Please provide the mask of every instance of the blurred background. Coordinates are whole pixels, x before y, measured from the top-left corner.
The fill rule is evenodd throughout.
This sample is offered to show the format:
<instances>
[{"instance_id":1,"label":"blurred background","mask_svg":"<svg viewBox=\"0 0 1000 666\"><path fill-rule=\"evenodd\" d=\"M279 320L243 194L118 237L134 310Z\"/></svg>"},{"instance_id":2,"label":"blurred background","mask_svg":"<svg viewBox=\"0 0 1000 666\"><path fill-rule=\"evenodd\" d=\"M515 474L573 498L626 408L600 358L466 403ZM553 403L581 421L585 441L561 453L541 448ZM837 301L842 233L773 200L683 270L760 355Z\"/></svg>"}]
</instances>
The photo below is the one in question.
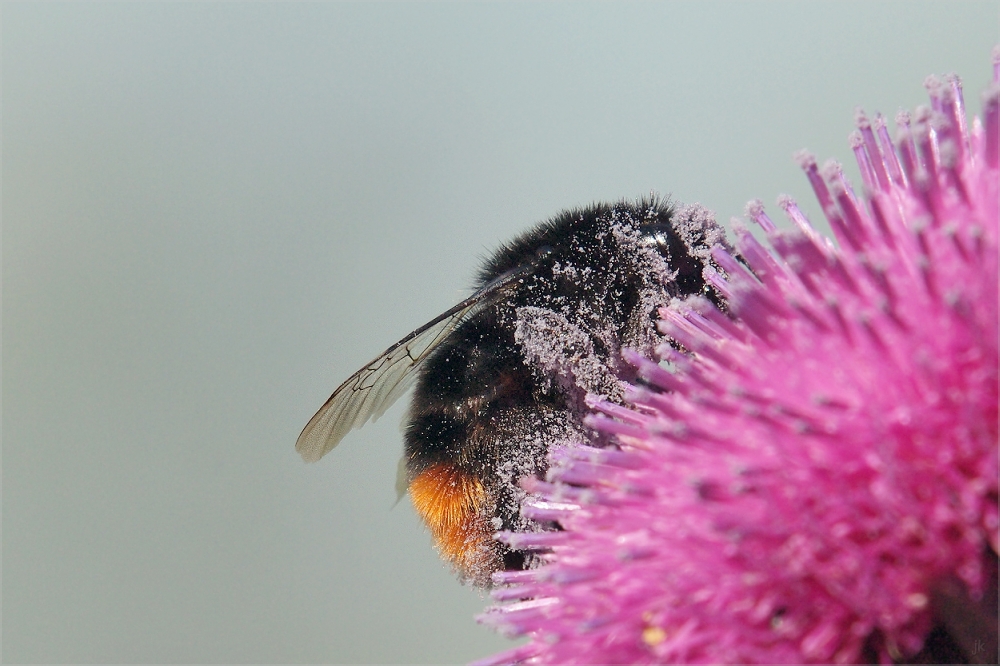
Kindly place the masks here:
<instances>
[{"instance_id":1,"label":"blurred background","mask_svg":"<svg viewBox=\"0 0 1000 666\"><path fill-rule=\"evenodd\" d=\"M465 662L511 645L473 622L487 599L458 583L438 559L407 501L392 506L405 400L315 465L304 465L292 447L302 426L340 381L396 340L464 297L479 262L498 244L564 208L658 192L686 203L701 202L726 222L752 198L763 198L776 218L774 197L786 191L818 214L791 154L802 147L847 163L854 106L888 114L925 102L924 76L954 71L964 76L968 107L975 112L990 73L990 49L1000 38L998 3L984 2L398 4L4 3L2 8L3 422L3 661L16 662Z\"/></svg>"}]
</instances>

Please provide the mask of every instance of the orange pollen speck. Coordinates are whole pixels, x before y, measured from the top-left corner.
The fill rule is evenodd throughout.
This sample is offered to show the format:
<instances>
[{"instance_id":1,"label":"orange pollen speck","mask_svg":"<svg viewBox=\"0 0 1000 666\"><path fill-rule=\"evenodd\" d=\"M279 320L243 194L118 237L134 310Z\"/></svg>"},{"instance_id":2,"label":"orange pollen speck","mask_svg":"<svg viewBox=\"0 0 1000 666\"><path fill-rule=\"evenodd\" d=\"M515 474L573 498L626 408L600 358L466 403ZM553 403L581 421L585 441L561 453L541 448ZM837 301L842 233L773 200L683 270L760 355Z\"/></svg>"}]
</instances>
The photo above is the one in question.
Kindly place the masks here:
<instances>
[{"instance_id":1,"label":"orange pollen speck","mask_svg":"<svg viewBox=\"0 0 1000 666\"><path fill-rule=\"evenodd\" d=\"M468 574L490 565L493 556L492 530L484 511L487 501L486 489L479 479L448 463L439 463L428 468L410 482L409 491L414 507L430 530L438 548L446 559Z\"/></svg>"},{"instance_id":2,"label":"orange pollen speck","mask_svg":"<svg viewBox=\"0 0 1000 666\"><path fill-rule=\"evenodd\" d=\"M655 647L662 643L667 637L667 632L662 628L654 626L647 626L642 633L642 638L645 644L651 647Z\"/></svg>"}]
</instances>

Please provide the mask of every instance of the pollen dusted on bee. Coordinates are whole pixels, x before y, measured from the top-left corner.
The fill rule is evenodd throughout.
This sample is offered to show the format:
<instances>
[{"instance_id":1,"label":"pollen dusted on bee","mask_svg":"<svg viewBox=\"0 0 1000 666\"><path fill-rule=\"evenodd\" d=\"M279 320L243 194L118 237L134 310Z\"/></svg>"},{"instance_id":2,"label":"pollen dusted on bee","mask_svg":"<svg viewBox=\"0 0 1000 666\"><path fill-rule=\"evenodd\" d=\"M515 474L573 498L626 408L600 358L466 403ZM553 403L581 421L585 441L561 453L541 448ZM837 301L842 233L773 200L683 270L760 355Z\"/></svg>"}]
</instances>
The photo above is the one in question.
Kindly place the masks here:
<instances>
[{"instance_id":1,"label":"pollen dusted on bee","mask_svg":"<svg viewBox=\"0 0 1000 666\"><path fill-rule=\"evenodd\" d=\"M296 446L306 460L316 460L332 448L347 432L383 412L414 377L417 381L404 433L406 477L415 509L428 526L443 557L469 582L488 587L495 570L531 567L536 557L493 539L493 533L504 530L539 531L553 528L522 515L523 478L546 475L549 448L555 445L609 445L610 439L584 426L588 394L622 403L626 384L635 379L634 370L620 358L623 347L650 354L664 340L655 327L658 309L675 298L699 294L721 303L721 298L702 276L706 265L721 272L709 253L712 245L726 241L710 212L698 206L680 208L657 198L632 203L601 204L562 213L499 248L479 271L477 293L397 343L338 388L301 434Z\"/></svg>"}]
</instances>

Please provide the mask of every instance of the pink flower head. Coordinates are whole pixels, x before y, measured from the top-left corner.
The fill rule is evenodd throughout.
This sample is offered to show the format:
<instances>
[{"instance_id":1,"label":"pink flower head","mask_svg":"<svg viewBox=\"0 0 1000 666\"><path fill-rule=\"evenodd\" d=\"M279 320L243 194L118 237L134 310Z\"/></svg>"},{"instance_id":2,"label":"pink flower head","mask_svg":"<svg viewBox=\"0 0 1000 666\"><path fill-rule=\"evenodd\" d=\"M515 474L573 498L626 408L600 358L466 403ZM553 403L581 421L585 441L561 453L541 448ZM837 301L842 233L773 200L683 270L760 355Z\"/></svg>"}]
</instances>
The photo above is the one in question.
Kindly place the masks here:
<instances>
[{"instance_id":1,"label":"pink flower head","mask_svg":"<svg viewBox=\"0 0 1000 666\"><path fill-rule=\"evenodd\" d=\"M1000 76L984 97L983 116L967 127L959 78L930 79L931 106L898 116L895 146L882 118L859 115L851 143L862 173L862 194L854 192L836 162L819 167L809 154L798 157L836 237L836 244L816 232L790 197L778 200L794 229L780 231L756 201L746 211L764 232L771 252L735 220L736 256L717 246L712 253L725 275L708 269L707 279L728 299L727 314L698 297L663 308L661 330L688 352L663 344L658 362L624 351L642 379L628 394L629 408L595 399L591 426L617 436L618 448L571 447L553 450L548 481L527 480L526 516L558 523L562 531L498 534L516 548L537 549L545 563L535 570L496 573L495 605L479 619L508 634L529 637L530 642L482 663L843 662L902 660L921 652L949 600L964 599L964 610L951 619L978 636L981 599L994 581L998 535L998 264Z\"/></svg>"}]
</instances>

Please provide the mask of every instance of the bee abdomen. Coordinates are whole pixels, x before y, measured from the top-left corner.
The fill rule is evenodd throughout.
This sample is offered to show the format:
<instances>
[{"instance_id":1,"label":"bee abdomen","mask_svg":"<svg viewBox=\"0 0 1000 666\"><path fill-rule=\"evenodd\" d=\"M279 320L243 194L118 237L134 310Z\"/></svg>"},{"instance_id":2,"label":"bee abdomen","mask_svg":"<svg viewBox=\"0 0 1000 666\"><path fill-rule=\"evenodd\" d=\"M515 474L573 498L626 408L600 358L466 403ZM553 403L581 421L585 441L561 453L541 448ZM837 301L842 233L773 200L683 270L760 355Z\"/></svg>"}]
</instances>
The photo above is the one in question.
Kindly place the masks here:
<instances>
[{"instance_id":1,"label":"bee abdomen","mask_svg":"<svg viewBox=\"0 0 1000 666\"><path fill-rule=\"evenodd\" d=\"M493 529L488 518L489 497L481 478L464 470L458 465L451 462L440 462L427 467L409 482L409 491L415 509L429 529L442 556L454 566L479 584L486 584L488 580L482 580L482 575L500 568L499 554L492 539Z\"/></svg>"}]
</instances>

